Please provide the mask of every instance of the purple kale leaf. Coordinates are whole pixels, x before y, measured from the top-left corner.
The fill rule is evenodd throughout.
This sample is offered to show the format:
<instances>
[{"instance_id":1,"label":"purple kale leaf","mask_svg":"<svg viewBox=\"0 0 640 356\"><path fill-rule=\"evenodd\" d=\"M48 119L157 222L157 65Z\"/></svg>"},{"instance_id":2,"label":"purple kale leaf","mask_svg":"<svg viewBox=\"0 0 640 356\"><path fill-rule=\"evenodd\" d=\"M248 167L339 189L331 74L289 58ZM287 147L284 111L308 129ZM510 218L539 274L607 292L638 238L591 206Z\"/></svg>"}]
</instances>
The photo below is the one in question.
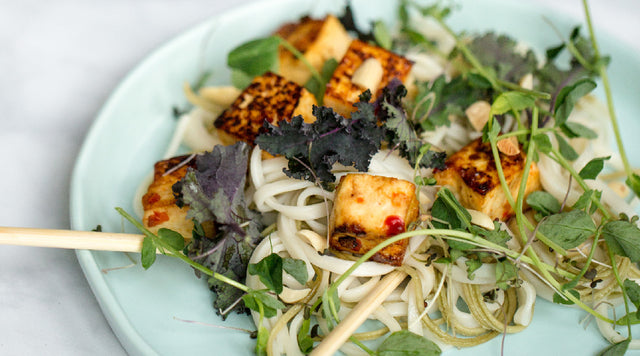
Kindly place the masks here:
<instances>
[{"instance_id":1,"label":"purple kale leaf","mask_svg":"<svg viewBox=\"0 0 640 356\"><path fill-rule=\"evenodd\" d=\"M277 126L265 121L266 132L257 137L256 144L268 152L275 155L284 155L289 161L288 169L284 172L291 177L321 182L327 188L334 182L335 178L331 171L333 164L338 163L348 166L352 166L361 171L367 171L371 158L380 148L384 135L382 128L377 124L377 120L369 103L370 93L365 93L360 97L360 102L355 104L359 109L350 119L345 118L337 113L331 108L314 106L313 111L316 121L310 124L304 122L300 116L293 117L290 122L280 121Z\"/></svg>"},{"instance_id":2,"label":"purple kale leaf","mask_svg":"<svg viewBox=\"0 0 640 356\"><path fill-rule=\"evenodd\" d=\"M392 80L388 86L384 88L382 94L374 104L377 110L379 120L385 124L388 146L398 148L401 156L407 159L412 166L419 162L420 166L426 168L434 168L445 169L444 161L446 154L443 152L438 152L428 149L421 157L421 151L423 148L423 143L419 138L416 132L416 126L408 117L401 100L406 96L407 90L399 80Z\"/></svg>"},{"instance_id":3,"label":"purple kale leaf","mask_svg":"<svg viewBox=\"0 0 640 356\"><path fill-rule=\"evenodd\" d=\"M187 216L196 222L192 241L186 248L187 256L216 272L238 281L242 282L246 276L246 270L251 254L261 239L262 222L260 214L248 208L244 193L248 160L249 148L244 142L229 146L215 146L213 150L198 156L196 160L196 169L190 168L185 176L173 189L179 191L181 202L189 207ZM212 278L208 281L210 288L218 295L213 305L218 311L227 309L242 296L242 291ZM205 235L202 225L214 226L211 233ZM244 305L240 302L233 309L244 312Z\"/></svg>"}]
</instances>

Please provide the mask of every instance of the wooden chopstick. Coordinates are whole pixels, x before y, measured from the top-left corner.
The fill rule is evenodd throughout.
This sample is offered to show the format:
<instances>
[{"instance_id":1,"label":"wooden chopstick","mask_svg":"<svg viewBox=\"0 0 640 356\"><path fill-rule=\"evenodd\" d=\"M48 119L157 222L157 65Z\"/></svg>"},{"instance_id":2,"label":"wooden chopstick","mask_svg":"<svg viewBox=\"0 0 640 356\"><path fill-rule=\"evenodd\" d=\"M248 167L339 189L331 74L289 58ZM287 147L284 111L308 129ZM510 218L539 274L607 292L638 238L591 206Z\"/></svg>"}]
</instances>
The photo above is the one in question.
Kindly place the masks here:
<instances>
[{"instance_id":1,"label":"wooden chopstick","mask_svg":"<svg viewBox=\"0 0 640 356\"><path fill-rule=\"evenodd\" d=\"M141 252L144 235L140 234L83 231L48 229L12 227L0 227L0 245L13 245L56 248L130 252ZM313 351L312 356L325 356L333 355L367 318L395 289L408 276L404 271L395 270L380 280L371 292L355 306L345 319L341 321Z\"/></svg>"},{"instance_id":2,"label":"wooden chopstick","mask_svg":"<svg viewBox=\"0 0 640 356\"><path fill-rule=\"evenodd\" d=\"M408 275L404 272L399 270L395 270L380 280L371 292L355 306L352 310L323 340L312 352L310 356L329 356L333 355L367 318L395 289Z\"/></svg>"},{"instance_id":3,"label":"wooden chopstick","mask_svg":"<svg viewBox=\"0 0 640 356\"><path fill-rule=\"evenodd\" d=\"M0 227L0 245L14 245L40 247L112 251L131 252L141 252L144 235L140 234L101 232L47 229L33 228L7 227Z\"/></svg>"}]
</instances>

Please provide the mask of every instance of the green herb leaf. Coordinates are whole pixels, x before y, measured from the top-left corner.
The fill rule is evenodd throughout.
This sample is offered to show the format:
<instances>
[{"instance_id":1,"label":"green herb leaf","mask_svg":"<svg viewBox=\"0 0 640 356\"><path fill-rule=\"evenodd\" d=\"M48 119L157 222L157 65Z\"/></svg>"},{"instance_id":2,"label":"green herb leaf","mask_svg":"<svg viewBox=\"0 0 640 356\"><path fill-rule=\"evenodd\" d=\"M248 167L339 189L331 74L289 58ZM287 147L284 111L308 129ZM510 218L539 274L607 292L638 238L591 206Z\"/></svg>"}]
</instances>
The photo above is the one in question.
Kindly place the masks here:
<instances>
[{"instance_id":1,"label":"green herb leaf","mask_svg":"<svg viewBox=\"0 0 640 356\"><path fill-rule=\"evenodd\" d=\"M594 131L583 125L579 123L575 122L565 122L561 127L562 131L568 138L572 138L581 137L588 139L595 139L598 135Z\"/></svg>"},{"instance_id":2,"label":"green herb leaf","mask_svg":"<svg viewBox=\"0 0 640 356\"><path fill-rule=\"evenodd\" d=\"M441 354L441 350L436 344L422 336L413 333L407 330L402 330L393 333L383 341L383 342L378 348L375 355L380 356L408 356L412 355L431 356L436 356Z\"/></svg>"},{"instance_id":3,"label":"green herb leaf","mask_svg":"<svg viewBox=\"0 0 640 356\"><path fill-rule=\"evenodd\" d=\"M563 212L558 214L550 215L538 225L538 231L554 242L567 250L578 246L586 240L587 238L595 233L596 227L590 215L581 210L573 210L569 212Z\"/></svg>"},{"instance_id":4,"label":"green herb leaf","mask_svg":"<svg viewBox=\"0 0 640 356\"><path fill-rule=\"evenodd\" d=\"M290 258L283 258L283 262L282 266L285 272L292 276L298 282L303 285L307 282L308 278L308 274L306 264L303 260Z\"/></svg>"},{"instance_id":5,"label":"green herb leaf","mask_svg":"<svg viewBox=\"0 0 640 356\"><path fill-rule=\"evenodd\" d=\"M323 316L327 321L331 330L336 324L335 316L332 311L334 308L336 313L339 311L341 303L336 288L329 288L322 294L322 310Z\"/></svg>"},{"instance_id":6,"label":"green herb leaf","mask_svg":"<svg viewBox=\"0 0 640 356\"><path fill-rule=\"evenodd\" d=\"M501 230L499 221L494 221L494 230L489 230L478 226L472 225L470 226L469 231L474 234L481 236L488 241L501 246L507 247L507 242L512 238L506 230Z\"/></svg>"},{"instance_id":7,"label":"green herb leaf","mask_svg":"<svg viewBox=\"0 0 640 356\"><path fill-rule=\"evenodd\" d=\"M623 326L624 325L635 325L640 324L640 317L638 316L637 311L635 312L630 312L616 320L615 324Z\"/></svg>"},{"instance_id":8,"label":"green herb leaf","mask_svg":"<svg viewBox=\"0 0 640 356\"><path fill-rule=\"evenodd\" d=\"M578 100L593 90L597 86L595 82L588 78L579 79L575 84L569 86L565 86L559 93L556 98L555 116L556 122L556 126L559 127L565 124L568 117Z\"/></svg>"},{"instance_id":9,"label":"green herb leaf","mask_svg":"<svg viewBox=\"0 0 640 356\"><path fill-rule=\"evenodd\" d=\"M467 277L471 280L473 280L475 276L474 272L483 265L482 261L480 259L470 258L465 261L465 265L467 266Z\"/></svg>"},{"instance_id":10,"label":"green herb leaf","mask_svg":"<svg viewBox=\"0 0 640 356\"><path fill-rule=\"evenodd\" d=\"M638 174L632 173L631 175L627 177L627 179L625 183L633 190L636 196L640 197L640 177Z\"/></svg>"},{"instance_id":11,"label":"green herb leaf","mask_svg":"<svg viewBox=\"0 0 640 356\"><path fill-rule=\"evenodd\" d=\"M565 299L564 297L560 295L556 292L553 296L553 302L557 304L572 305L575 303L573 301L569 299ZM580 299L580 293L573 289L570 290L568 290L568 293L572 294L575 298Z\"/></svg>"},{"instance_id":12,"label":"green herb leaf","mask_svg":"<svg viewBox=\"0 0 640 356\"><path fill-rule=\"evenodd\" d=\"M151 237L146 236L143 241L141 252L141 263L144 269L148 269L156 260L156 247Z\"/></svg>"},{"instance_id":13,"label":"green herb leaf","mask_svg":"<svg viewBox=\"0 0 640 356\"><path fill-rule=\"evenodd\" d=\"M476 86L476 84L467 77L459 76L454 78L447 82L446 76L442 75L430 82L421 82L417 83L417 94L414 102L409 102L407 106L409 111L423 130L432 131L439 126L450 126L449 115L464 116L464 110L478 100L490 100L490 95L489 90L485 87Z\"/></svg>"},{"instance_id":14,"label":"green herb leaf","mask_svg":"<svg viewBox=\"0 0 640 356\"><path fill-rule=\"evenodd\" d=\"M501 130L501 126L497 119L494 116L488 123L488 124L484 126L482 139L483 143L494 141L497 141L497 138L500 134Z\"/></svg>"},{"instance_id":15,"label":"green herb leaf","mask_svg":"<svg viewBox=\"0 0 640 356\"><path fill-rule=\"evenodd\" d=\"M579 173L579 176L583 179L595 179L600 172L601 172L604 167L604 161L610 159L610 156L604 157L595 158L588 162L582 169Z\"/></svg>"},{"instance_id":16,"label":"green herb leaf","mask_svg":"<svg viewBox=\"0 0 640 356\"><path fill-rule=\"evenodd\" d=\"M324 62L323 66L320 72L320 74L323 82L319 82L315 76L311 76L305 85L305 88L314 95L319 105L322 105L324 95L326 88L326 84L328 83L332 76L339 63L335 59L331 58Z\"/></svg>"},{"instance_id":17,"label":"green herb leaf","mask_svg":"<svg viewBox=\"0 0 640 356\"><path fill-rule=\"evenodd\" d=\"M268 71L277 72L278 64L278 49L281 41L279 37L275 36L269 36L271 37L256 39L245 43L233 49L229 54L227 59L227 63L230 68L239 70L250 76L254 77L263 74Z\"/></svg>"},{"instance_id":18,"label":"green herb leaf","mask_svg":"<svg viewBox=\"0 0 640 356\"><path fill-rule=\"evenodd\" d=\"M618 255L628 257L631 261L635 263L640 261L640 230L636 225L624 220L618 220L616 221L610 221L605 224L602 230L602 235L607 243L612 252Z\"/></svg>"},{"instance_id":19,"label":"green herb leaf","mask_svg":"<svg viewBox=\"0 0 640 356\"><path fill-rule=\"evenodd\" d=\"M552 145L549 137L545 134L536 134L533 138L536 144L536 146L540 152L547 153L551 152L552 148Z\"/></svg>"},{"instance_id":20,"label":"green herb leaf","mask_svg":"<svg viewBox=\"0 0 640 356\"><path fill-rule=\"evenodd\" d=\"M621 356L625 355L631 341L629 338L626 339L610 346L605 349L600 353L599 352L598 356Z\"/></svg>"},{"instance_id":21,"label":"green herb leaf","mask_svg":"<svg viewBox=\"0 0 640 356\"><path fill-rule=\"evenodd\" d=\"M495 276L496 278L496 285L500 288L504 290L508 289L513 280L517 280L518 270L516 266L508 260L498 261L496 264Z\"/></svg>"},{"instance_id":22,"label":"green herb leaf","mask_svg":"<svg viewBox=\"0 0 640 356\"><path fill-rule=\"evenodd\" d=\"M528 108L532 108L535 104L535 98L528 94L517 91L509 91L501 94L496 98L491 106L491 115L499 115L504 114L510 112L518 112Z\"/></svg>"},{"instance_id":23,"label":"green herb leaf","mask_svg":"<svg viewBox=\"0 0 640 356\"><path fill-rule=\"evenodd\" d=\"M565 138L557 133L555 133L555 136L558 142L558 149L560 153L563 157L569 161L573 161L577 159L578 155L571 145L567 142Z\"/></svg>"},{"instance_id":24,"label":"green herb leaf","mask_svg":"<svg viewBox=\"0 0 640 356\"><path fill-rule=\"evenodd\" d=\"M574 210L583 210L591 214L593 214L597 208L597 207L592 200L594 197L599 201L601 197L602 191L595 191L590 189L584 192L575 203L572 208Z\"/></svg>"},{"instance_id":25,"label":"green herb leaf","mask_svg":"<svg viewBox=\"0 0 640 356\"><path fill-rule=\"evenodd\" d=\"M529 206L535 210L542 216L546 216L554 214L560 212L561 206L560 202L553 196L547 192L541 191L536 191L527 196L526 201Z\"/></svg>"},{"instance_id":26,"label":"green herb leaf","mask_svg":"<svg viewBox=\"0 0 640 356\"><path fill-rule=\"evenodd\" d=\"M252 310L260 312L260 308L258 303L262 303L263 309L264 317L270 318L276 315L278 310L282 309L286 306L280 301L266 292L261 290L262 291L251 291L241 297L246 307Z\"/></svg>"},{"instance_id":27,"label":"green herb leaf","mask_svg":"<svg viewBox=\"0 0 640 356\"><path fill-rule=\"evenodd\" d=\"M392 46L392 38L386 25L383 21L378 20L373 23L373 28L372 32L376 42L379 46L385 49L390 50Z\"/></svg>"},{"instance_id":28,"label":"green herb leaf","mask_svg":"<svg viewBox=\"0 0 640 356\"><path fill-rule=\"evenodd\" d=\"M262 283L270 290L278 294L282 293L283 287L282 280L283 264L283 260L278 254L272 253L255 264L248 264L248 273L252 275L257 275Z\"/></svg>"},{"instance_id":29,"label":"green herb leaf","mask_svg":"<svg viewBox=\"0 0 640 356\"><path fill-rule=\"evenodd\" d=\"M163 228L159 228L157 235L159 239L160 239L176 250L181 251L185 246L185 241L183 236L179 233L175 231L169 229Z\"/></svg>"},{"instance_id":30,"label":"green herb leaf","mask_svg":"<svg viewBox=\"0 0 640 356\"><path fill-rule=\"evenodd\" d=\"M311 322L309 312L310 314L308 307L305 311L305 318L304 318L297 335L297 339L300 351L304 354L309 354L313 349L314 342L310 336L310 326Z\"/></svg>"},{"instance_id":31,"label":"green herb leaf","mask_svg":"<svg viewBox=\"0 0 640 356\"><path fill-rule=\"evenodd\" d=\"M254 78L255 77L249 75L242 71L237 69L232 69L231 72L231 81L234 87L238 88L243 89L249 86L253 80Z\"/></svg>"},{"instance_id":32,"label":"green herb leaf","mask_svg":"<svg viewBox=\"0 0 640 356\"><path fill-rule=\"evenodd\" d=\"M634 305L636 308L636 317L640 317L640 286L634 281L629 279L625 279L623 283L623 287L626 294L629 299Z\"/></svg>"},{"instance_id":33,"label":"green herb leaf","mask_svg":"<svg viewBox=\"0 0 640 356\"><path fill-rule=\"evenodd\" d=\"M471 216L465 207L463 207L448 188L443 188L438 191L436 200L435 200L431 210L431 213L433 217L440 221L433 220L433 225L437 228L444 229L448 228L455 229L468 229L470 226ZM473 246L465 243L461 243L467 246Z\"/></svg>"}]
</instances>

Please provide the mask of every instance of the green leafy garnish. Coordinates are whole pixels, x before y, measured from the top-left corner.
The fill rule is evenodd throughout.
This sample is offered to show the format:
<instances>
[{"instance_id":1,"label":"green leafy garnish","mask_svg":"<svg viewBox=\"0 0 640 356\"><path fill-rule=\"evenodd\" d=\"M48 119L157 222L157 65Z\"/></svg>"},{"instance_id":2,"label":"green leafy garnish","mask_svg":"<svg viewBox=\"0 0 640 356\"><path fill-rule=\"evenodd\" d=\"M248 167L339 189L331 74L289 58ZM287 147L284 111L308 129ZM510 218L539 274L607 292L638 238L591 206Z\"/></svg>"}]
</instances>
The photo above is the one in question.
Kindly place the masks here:
<instances>
[{"instance_id":1,"label":"green leafy garnish","mask_svg":"<svg viewBox=\"0 0 640 356\"><path fill-rule=\"evenodd\" d=\"M607 243L608 246L616 255L628 257L633 263L640 262L640 229L635 224L628 221L620 220L606 222L602 230L602 235Z\"/></svg>"},{"instance_id":2,"label":"green leafy garnish","mask_svg":"<svg viewBox=\"0 0 640 356\"><path fill-rule=\"evenodd\" d=\"M257 39L246 42L235 48L228 54L227 61L228 66L232 69L238 70L251 77L261 75L268 71L277 72L278 68L278 51L281 41L279 37L275 36Z\"/></svg>"},{"instance_id":3,"label":"green leafy garnish","mask_svg":"<svg viewBox=\"0 0 640 356\"><path fill-rule=\"evenodd\" d=\"M595 179L604 167L604 161L609 160L610 156L606 157L601 157L595 158L590 161L583 167L579 173L579 176L584 179Z\"/></svg>"},{"instance_id":4,"label":"green leafy garnish","mask_svg":"<svg viewBox=\"0 0 640 356\"><path fill-rule=\"evenodd\" d=\"M518 275L518 267L508 260L504 260L496 262L495 278L496 276L496 285L501 289L506 290L517 281Z\"/></svg>"},{"instance_id":5,"label":"green leafy garnish","mask_svg":"<svg viewBox=\"0 0 640 356\"><path fill-rule=\"evenodd\" d=\"M537 191L528 195L526 199L527 204L533 209L537 211L538 217L542 217L554 214L560 212L561 206L560 202L554 197L550 194L546 192L542 191Z\"/></svg>"},{"instance_id":6,"label":"green leafy garnish","mask_svg":"<svg viewBox=\"0 0 640 356\"><path fill-rule=\"evenodd\" d=\"M571 305L576 304L570 299L564 298L564 297L560 295L556 292L553 296L553 302L557 304ZM571 289L567 291L569 293L574 297L579 300L580 298L580 293L573 289Z\"/></svg>"},{"instance_id":7,"label":"green leafy garnish","mask_svg":"<svg viewBox=\"0 0 640 356\"><path fill-rule=\"evenodd\" d=\"M574 210L555 214L549 216L538 225L538 231L560 246L565 249L570 249L578 246L586 240L587 238L595 233L596 227L590 215L581 210Z\"/></svg>"},{"instance_id":8,"label":"green leafy garnish","mask_svg":"<svg viewBox=\"0 0 640 356\"><path fill-rule=\"evenodd\" d=\"M248 273L252 275L257 275L262 283L270 290L274 291L277 294L282 293L283 287L282 281L283 263L282 259L279 255L272 253L264 258L256 264L248 264Z\"/></svg>"},{"instance_id":9,"label":"green leafy garnish","mask_svg":"<svg viewBox=\"0 0 640 356\"><path fill-rule=\"evenodd\" d=\"M299 283L303 285L307 282L308 278L308 274L306 266L306 263L302 260L290 258L283 258L283 267L284 271L293 277Z\"/></svg>"},{"instance_id":10,"label":"green leafy garnish","mask_svg":"<svg viewBox=\"0 0 640 356\"><path fill-rule=\"evenodd\" d=\"M608 347L600 353L599 352L598 356L623 356L626 352L628 349L631 339L628 338L623 340Z\"/></svg>"},{"instance_id":11,"label":"green leafy garnish","mask_svg":"<svg viewBox=\"0 0 640 356\"><path fill-rule=\"evenodd\" d=\"M412 355L431 356L436 356L441 354L441 350L436 344L422 336L413 333L407 330L402 330L393 333L386 338L376 351L375 355L380 356L408 356Z\"/></svg>"}]
</instances>

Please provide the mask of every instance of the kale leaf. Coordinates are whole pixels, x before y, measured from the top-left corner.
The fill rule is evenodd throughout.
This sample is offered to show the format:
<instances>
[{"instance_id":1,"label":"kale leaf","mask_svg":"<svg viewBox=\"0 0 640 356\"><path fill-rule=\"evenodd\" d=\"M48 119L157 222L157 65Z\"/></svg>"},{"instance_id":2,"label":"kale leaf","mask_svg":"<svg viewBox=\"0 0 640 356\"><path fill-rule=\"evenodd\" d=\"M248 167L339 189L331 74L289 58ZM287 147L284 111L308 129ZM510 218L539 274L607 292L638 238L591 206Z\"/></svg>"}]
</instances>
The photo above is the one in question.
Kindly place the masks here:
<instances>
[{"instance_id":1,"label":"kale leaf","mask_svg":"<svg viewBox=\"0 0 640 356\"><path fill-rule=\"evenodd\" d=\"M394 79L390 83L383 91L382 95L378 98L374 104L374 108L378 115L379 120L384 123L386 130L387 142L390 147L397 147L401 156L407 159L413 167L419 162L420 167L445 169L444 161L446 154L443 152L438 152L430 150L424 152L423 147L423 142L418 138L414 123L408 119L407 114L403 107L402 100L407 95L407 90L398 79Z\"/></svg>"},{"instance_id":2,"label":"kale leaf","mask_svg":"<svg viewBox=\"0 0 640 356\"><path fill-rule=\"evenodd\" d=\"M412 165L419 161L421 166L428 168L443 168L445 154L424 149L423 144L418 138L413 125L408 119L401 102L406 93L406 88L398 82L393 82L383 89L383 95L377 100L372 102L370 90L365 91L354 105L357 110L351 113L351 118L347 119L328 107L313 107L313 114L317 119L312 123L305 123L300 116L293 117L290 122L282 120L277 126L265 121L265 131L256 138L256 144L273 155L284 155L289 161L285 172L288 176L320 183L327 189L336 180L331 170L335 163L340 163L346 166L352 166L360 171L367 171L372 156L379 151L385 141L392 147L398 147L400 155L408 159Z\"/></svg>"},{"instance_id":3,"label":"kale leaf","mask_svg":"<svg viewBox=\"0 0 640 356\"><path fill-rule=\"evenodd\" d=\"M377 125L377 121L367 103L371 96L363 95L360 102L354 105L362 109L352 115L352 119L346 119L328 107L313 107L313 114L316 118L315 122L311 124L304 123L302 117L298 116L292 118L290 122L280 121L277 126L265 121L266 132L256 137L256 144L270 153L276 155L284 155L289 161L288 168L284 173L295 178L321 182L326 189L336 178L331 172L333 164L338 163L348 166L353 166L360 171L366 171L368 167L372 156L380 149L384 131Z\"/></svg>"},{"instance_id":4,"label":"kale leaf","mask_svg":"<svg viewBox=\"0 0 640 356\"><path fill-rule=\"evenodd\" d=\"M173 187L180 192L179 201L189 206L188 217L196 222L192 241L186 248L186 254L195 261L216 272L238 281L244 280L249 259L255 247L261 239L262 224L260 214L248 208L244 194L249 148L245 143L240 142L232 146L215 146L213 151L200 155L196 159L196 169L190 168L184 178ZM227 284L212 278L208 281L210 289L218 295L213 305L218 311L227 309L242 296L243 292ZM215 233L206 236L202 225L212 224L215 226ZM243 303L238 303L234 309L240 312L245 310Z\"/></svg>"},{"instance_id":5,"label":"kale leaf","mask_svg":"<svg viewBox=\"0 0 640 356\"><path fill-rule=\"evenodd\" d=\"M528 49L523 55L517 49L517 42L505 35L496 35L493 31L478 37L475 37L468 47L471 51L484 66L493 70L498 78L509 82L518 83L523 76L529 73L533 73L538 64L534 52Z\"/></svg>"}]
</instances>

